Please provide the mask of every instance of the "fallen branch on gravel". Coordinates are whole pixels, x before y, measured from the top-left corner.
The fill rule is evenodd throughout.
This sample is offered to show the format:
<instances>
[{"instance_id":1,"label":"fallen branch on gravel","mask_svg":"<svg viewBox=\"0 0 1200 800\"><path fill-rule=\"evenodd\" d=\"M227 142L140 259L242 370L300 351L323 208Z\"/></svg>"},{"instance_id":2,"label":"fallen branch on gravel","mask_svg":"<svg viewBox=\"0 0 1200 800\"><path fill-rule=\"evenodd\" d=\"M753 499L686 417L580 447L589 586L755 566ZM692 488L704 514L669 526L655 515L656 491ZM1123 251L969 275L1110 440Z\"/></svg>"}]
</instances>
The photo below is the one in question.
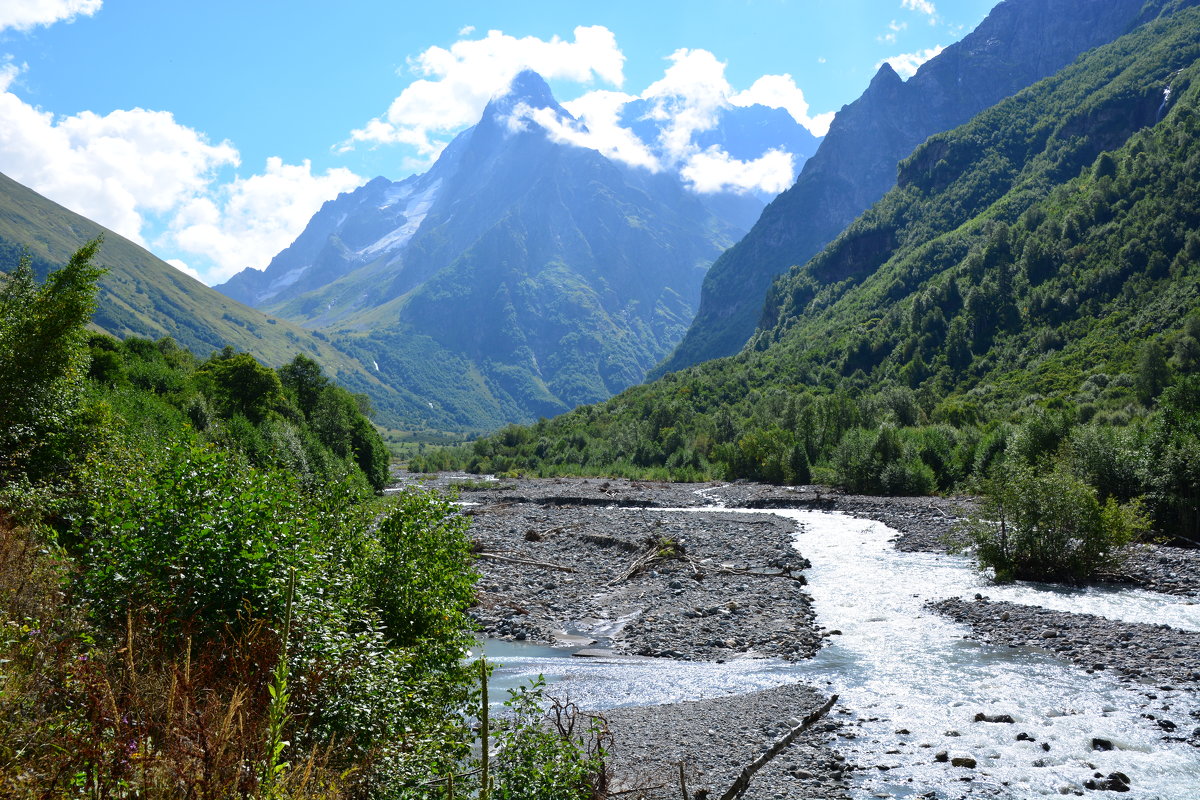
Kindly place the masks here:
<instances>
[{"instance_id":1,"label":"fallen branch on gravel","mask_svg":"<svg viewBox=\"0 0 1200 800\"><path fill-rule=\"evenodd\" d=\"M721 796L720 800L735 800L745 793L753 776L764 766L785 749L801 734L827 714L838 699L836 693L820 708L806 716L800 723L778 739L770 747L744 768L739 776L725 793Z\"/></svg>"},{"instance_id":2,"label":"fallen branch on gravel","mask_svg":"<svg viewBox=\"0 0 1200 800\"><path fill-rule=\"evenodd\" d=\"M553 563L515 557L495 553L483 552L475 552L475 557L488 560L525 565L534 566L571 573L578 572L574 568L567 566Z\"/></svg>"},{"instance_id":3,"label":"fallen branch on gravel","mask_svg":"<svg viewBox=\"0 0 1200 800\"><path fill-rule=\"evenodd\" d=\"M807 583L806 578L802 575L794 575L789 568L784 568L777 572L768 572L756 571L764 568L758 567L747 567L743 568L722 564L715 567L714 570L717 574L724 574L755 577L773 578L778 577L785 578L803 583Z\"/></svg>"},{"instance_id":4,"label":"fallen branch on gravel","mask_svg":"<svg viewBox=\"0 0 1200 800\"><path fill-rule=\"evenodd\" d=\"M945 518L950 520L954 520L956 518L951 515L944 511L944 510L934 506L933 504L927 504L926 508L929 510L938 512L940 514Z\"/></svg>"},{"instance_id":5,"label":"fallen branch on gravel","mask_svg":"<svg viewBox=\"0 0 1200 800\"><path fill-rule=\"evenodd\" d=\"M608 582L607 586L613 586L628 580L654 562L671 558L685 560L689 560L685 554L682 545L669 539L663 540L650 540L647 550L640 556L634 560L631 564L622 574Z\"/></svg>"}]
</instances>

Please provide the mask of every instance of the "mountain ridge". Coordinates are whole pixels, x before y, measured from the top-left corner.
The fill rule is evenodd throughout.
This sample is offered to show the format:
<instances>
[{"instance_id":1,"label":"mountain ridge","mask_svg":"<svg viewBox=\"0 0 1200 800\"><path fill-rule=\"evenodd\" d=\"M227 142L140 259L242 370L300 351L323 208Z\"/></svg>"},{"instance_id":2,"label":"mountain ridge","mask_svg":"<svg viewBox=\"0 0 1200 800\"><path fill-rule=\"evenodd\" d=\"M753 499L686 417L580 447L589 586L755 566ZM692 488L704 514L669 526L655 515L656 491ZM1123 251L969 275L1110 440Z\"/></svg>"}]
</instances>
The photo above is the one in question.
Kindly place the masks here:
<instances>
[{"instance_id":1,"label":"mountain ridge","mask_svg":"<svg viewBox=\"0 0 1200 800\"><path fill-rule=\"evenodd\" d=\"M1113 39L1171 6L1188 4L1124 0L1005 0L972 32L928 61L906 83L885 62L860 98L840 110L815 155L807 161L796 183L768 205L752 231L716 261L704 281L700 311L676 351L649 374L650 379L712 357L729 355L741 349L755 331L771 281L792 266L801 266L895 184L897 163L930 135L955 127L991 105L1067 65L1082 52Z\"/></svg>"},{"instance_id":2,"label":"mountain ridge","mask_svg":"<svg viewBox=\"0 0 1200 800\"><path fill-rule=\"evenodd\" d=\"M393 184L379 179L326 205L300 237L261 274L242 273L220 288L258 303L265 310L322 332L365 364L378 365L382 378L410 393L413 401L391 411L433 426L479 430L565 411L579 404L601 400L638 381L677 342L694 313L707 264L745 231L721 215L744 219L752 197L707 198L688 190L675 174L625 165L589 148L559 141L532 119L531 109L549 109L565 124L572 120L537 73L521 73L511 90L489 101L478 124L460 134L427 173ZM388 197L419 198L417 209Z\"/></svg>"}]
</instances>

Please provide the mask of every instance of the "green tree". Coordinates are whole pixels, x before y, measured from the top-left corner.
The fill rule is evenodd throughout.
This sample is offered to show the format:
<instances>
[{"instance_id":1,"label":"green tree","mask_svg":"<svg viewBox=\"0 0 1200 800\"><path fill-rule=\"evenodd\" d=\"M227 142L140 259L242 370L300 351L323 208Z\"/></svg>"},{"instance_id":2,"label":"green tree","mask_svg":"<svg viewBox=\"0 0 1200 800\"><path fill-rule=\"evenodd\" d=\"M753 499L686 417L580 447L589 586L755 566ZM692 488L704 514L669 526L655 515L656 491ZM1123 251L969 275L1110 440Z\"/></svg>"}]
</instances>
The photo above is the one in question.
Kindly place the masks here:
<instances>
[{"instance_id":1,"label":"green tree","mask_svg":"<svg viewBox=\"0 0 1200 800\"><path fill-rule=\"evenodd\" d=\"M1101 504L1094 490L1059 463L1048 469L1008 463L999 466L992 478L981 485L985 506L963 527L966 538L973 547L981 567L992 570L997 581L1036 580L1083 582L1114 565L1121 547L1148 529L1148 521L1137 501L1122 505L1112 498Z\"/></svg>"},{"instance_id":2,"label":"green tree","mask_svg":"<svg viewBox=\"0 0 1200 800\"><path fill-rule=\"evenodd\" d=\"M1139 401L1143 406L1150 407L1161 392L1170 382L1171 376L1165 349L1159 340L1153 339L1144 345L1139 360L1135 377L1135 390Z\"/></svg>"},{"instance_id":3,"label":"green tree","mask_svg":"<svg viewBox=\"0 0 1200 800\"><path fill-rule=\"evenodd\" d=\"M66 451L81 444L79 436L71 435L82 411L80 401L88 367L87 324L95 307L98 281L104 270L91 264L102 242L97 238L76 251L65 266L51 273L40 287L36 282L28 256L21 259L17 268L0 284L0 478L26 474L34 480L63 470L70 458Z\"/></svg>"},{"instance_id":4,"label":"green tree","mask_svg":"<svg viewBox=\"0 0 1200 800\"><path fill-rule=\"evenodd\" d=\"M1151 425L1142 468L1158 526L1163 532L1194 542L1200 541L1200 376L1192 375L1182 379L1164 392L1160 400L1160 408Z\"/></svg>"},{"instance_id":5,"label":"green tree","mask_svg":"<svg viewBox=\"0 0 1200 800\"><path fill-rule=\"evenodd\" d=\"M273 370L264 366L248 353L228 353L224 351L201 366L197 373L198 378L206 384L220 409L222 416L229 417L239 413L255 423L262 421L269 413L287 407L280 376Z\"/></svg>"},{"instance_id":6,"label":"green tree","mask_svg":"<svg viewBox=\"0 0 1200 800\"><path fill-rule=\"evenodd\" d=\"M325 377L319 364L304 354L297 354L293 361L279 368L279 376L284 388L294 396L298 408L308 416L315 407L321 395L330 384L328 378Z\"/></svg>"}]
</instances>

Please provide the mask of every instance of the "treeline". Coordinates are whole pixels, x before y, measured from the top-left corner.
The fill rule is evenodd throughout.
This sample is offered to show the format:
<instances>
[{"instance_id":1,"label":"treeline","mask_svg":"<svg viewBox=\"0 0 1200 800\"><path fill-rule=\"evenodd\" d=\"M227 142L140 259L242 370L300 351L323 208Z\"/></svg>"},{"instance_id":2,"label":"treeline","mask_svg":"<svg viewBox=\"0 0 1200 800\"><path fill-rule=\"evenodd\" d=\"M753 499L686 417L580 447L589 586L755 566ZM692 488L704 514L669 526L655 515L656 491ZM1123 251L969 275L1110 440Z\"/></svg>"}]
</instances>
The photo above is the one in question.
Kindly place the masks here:
<instances>
[{"instance_id":1,"label":"treeline","mask_svg":"<svg viewBox=\"0 0 1200 800\"><path fill-rule=\"evenodd\" d=\"M256 468L278 467L296 475L306 487L347 479L379 491L389 482L389 454L381 437L367 417L372 411L365 395L353 395L324 376L318 363L302 353L276 371L259 363L253 356L227 348L202 361L167 337L156 342L133 337L120 341L105 335L93 335L88 338L90 399L109 406L121 417L148 428L141 433L156 440L189 425L200 438L241 454Z\"/></svg>"},{"instance_id":2,"label":"treeline","mask_svg":"<svg viewBox=\"0 0 1200 800\"><path fill-rule=\"evenodd\" d=\"M359 400L333 384L304 356L275 371L242 353L226 351L202 361L168 341L118 341L87 333L99 276L93 241L39 285L27 262L0 279L0 631L0 796L15 798L73 797L122 798L444 798L478 783L473 722L480 708L478 665L464 659L474 642L467 610L475 598L467 522L448 498L419 490L379 497L388 470L384 452ZM590 797L601 763L576 740L548 734L527 706L522 721L495 734L509 746L490 769L498 797Z\"/></svg>"},{"instance_id":3,"label":"treeline","mask_svg":"<svg viewBox=\"0 0 1200 800\"><path fill-rule=\"evenodd\" d=\"M1200 360L1200 156L1200 82L1200 10L1188 9L1087 54L1067 70L992 108L964 127L933 137L901 165L899 185L816 258L776 281L759 331L741 354L684 370L596 405L526 427L511 427L468 447L413 458L409 469L619 475L682 480L747 478L777 483L823 482L859 492L911 495L967 489L990 477L1005 458L1014 467L1050 459L1087 483L1100 499L1144 496L1160 533L1196 540L1200 447L1191 425Z\"/></svg>"},{"instance_id":4,"label":"treeline","mask_svg":"<svg viewBox=\"0 0 1200 800\"><path fill-rule=\"evenodd\" d=\"M1111 496L1122 502L1144 496L1161 533L1200 541L1200 374L1178 372L1151 352L1142 366L1167 384L1146 409L1136 398L1140 375L1093 375L1080 391L1093 400L1119 405L1127 420L1122 426L1082 418L1079 405L1064 402L1037 404L1021 413L981 423L951 422L925 406L909 387L893 386L857 398L848 392L743 391L741 400L715 401L716 410L706 414L689 401L701 393L697 385L670 374L660 382L674 389L675 399L664 401L658 392L627 392L618 413L611 406L582 408L554 420L525 427L512 426L466 447L437 451L410 461L411 470L463 469L480 473L520 473L543 476L596 475L687 481L740 478L787 485L821 483L864 494L911 495L968 491L1001 466L1063 464L1094 488L1102 500Z\"/></svg>"}]
</instances>

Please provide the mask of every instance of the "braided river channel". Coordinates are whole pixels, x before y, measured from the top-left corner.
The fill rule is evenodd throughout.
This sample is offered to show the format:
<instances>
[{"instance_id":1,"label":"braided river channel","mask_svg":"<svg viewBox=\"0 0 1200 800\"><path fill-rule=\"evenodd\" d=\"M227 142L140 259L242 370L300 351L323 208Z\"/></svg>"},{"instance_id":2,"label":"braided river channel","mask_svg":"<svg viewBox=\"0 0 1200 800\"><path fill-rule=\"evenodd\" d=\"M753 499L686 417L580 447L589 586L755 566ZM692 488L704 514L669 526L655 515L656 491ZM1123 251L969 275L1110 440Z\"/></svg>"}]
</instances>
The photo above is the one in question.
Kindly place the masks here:
<instances>
[{"instance_id":1,"label":"braided river channel","mask_svg":"<svg viewBox=\"0 0 1200 800\"><path fill-rule=\"evenodd\" d=\"M568 650L489 641L485 653L498 664L496 684L512 686L540 673L576 703L595 709L668 703L735 694L800 681L839 697L845 724L833 745L856 768L850 775L851 792L855 798L1024 798L1081 794L1097 797L1116 795L1082 789L1096 773L1122 772L1132 779L1127 797L1181 800L1200 798L1200 749L1163 739L1163 731L1143 714L1168 716L1189 729L1200 724L1200 699L1194 691L1125 682L1106 672L1089 674L1038 649L985 645L965 638L968 629L924 607L928 600L984 594L992 599L1135 622L1166 624L1183 630L1200 630L1200 605L1183 598L1130 589L1067 589L1036 584L990 585L962 557L897 551L889 542L896 534L884 524L831 512L761 509L796 522L795 546L813 565L806 573L820 624L837 633L813 660L793 663L770 659L738 659L723 664L652 659L573 658ZM1012 716L1013 724L975 723L977 713ZM637 510L637 514L703 514L710 510ZM977 767L968 771L949 762L960 756L976 759ZM1093 739L1109 740L1112 750L1096 751ZM943 750L950 760L934 759Z\"/></svg>"}]
</instances>

